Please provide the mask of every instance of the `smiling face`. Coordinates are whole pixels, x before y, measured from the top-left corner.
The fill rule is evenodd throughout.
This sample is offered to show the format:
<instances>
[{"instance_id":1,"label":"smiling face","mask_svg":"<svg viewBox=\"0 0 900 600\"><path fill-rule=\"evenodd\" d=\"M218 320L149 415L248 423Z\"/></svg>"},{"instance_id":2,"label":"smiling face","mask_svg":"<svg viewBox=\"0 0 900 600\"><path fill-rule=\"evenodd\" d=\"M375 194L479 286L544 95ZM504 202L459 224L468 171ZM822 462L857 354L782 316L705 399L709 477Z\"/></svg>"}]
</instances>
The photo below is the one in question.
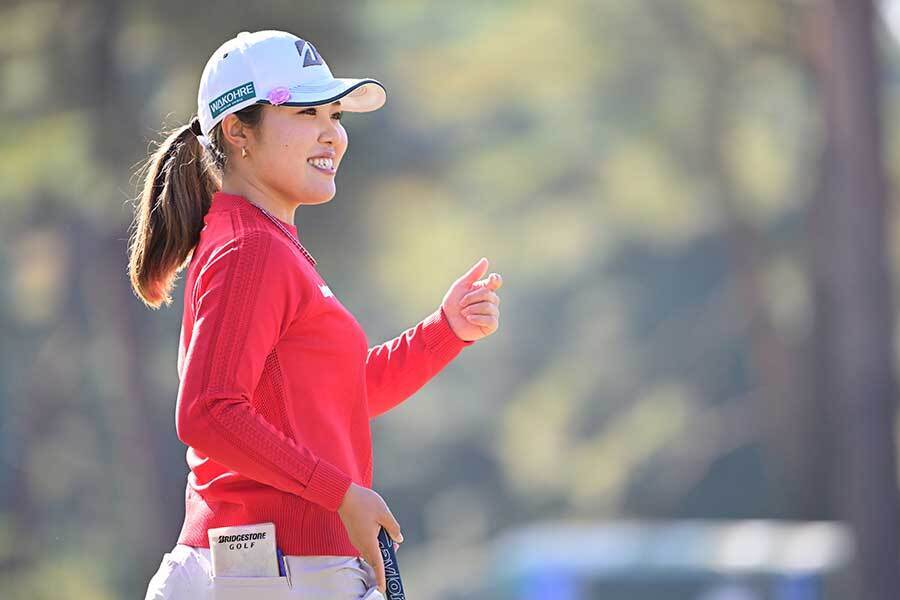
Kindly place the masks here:
<instances>
[{"instance_id":1,"label":"smiling face","mask_svg":"<svg viewBox=\"0 0 900 600\"><path fill-rule=\"evenodd\" d=\"M347 133L340 121L342 115L340 101L331 104L308 107L265 106L259 127L255 129L242 128L244 137L226 135L235 145L246 147L248 156L242 159L240 148L232 151L231 166L254 187L286 204L319 204L331 200L336 193L335 176L348 144ZM241 128L238 118L229 115L223 123L223 128Z\"/></svg>"}]
</instances>

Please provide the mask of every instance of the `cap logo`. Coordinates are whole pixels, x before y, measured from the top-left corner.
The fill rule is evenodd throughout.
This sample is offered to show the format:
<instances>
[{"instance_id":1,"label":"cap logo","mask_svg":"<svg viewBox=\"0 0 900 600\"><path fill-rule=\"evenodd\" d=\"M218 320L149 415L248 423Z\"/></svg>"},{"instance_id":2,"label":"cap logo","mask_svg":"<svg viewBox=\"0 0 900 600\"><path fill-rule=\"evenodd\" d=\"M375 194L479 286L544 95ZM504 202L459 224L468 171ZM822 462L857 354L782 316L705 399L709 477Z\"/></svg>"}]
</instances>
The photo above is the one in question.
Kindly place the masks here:
<instances>
[{"instance_id":1,"label":"cap logo","mask_svg":"<svg viewBox=\"0 0 900 600\"><path fill-rule=\"evenodd\" d=\"M303 60L303 67L324 64L320 56L312 44L302 39L299 39L294 43L300 56Z\"/></svg>"},{"instance_id":2,"label":"cap logo","mask_svg":"<svg viewBox=\"0 0 900 600\"><path fill-rule=\"evenodd\" d=\"M229 108L249 99L255 98L256 94L253 82L251 81L243 84L226 92L213 100L209 104L211 113L213 120L221 114Z\"/></svg>"}]
</instances>

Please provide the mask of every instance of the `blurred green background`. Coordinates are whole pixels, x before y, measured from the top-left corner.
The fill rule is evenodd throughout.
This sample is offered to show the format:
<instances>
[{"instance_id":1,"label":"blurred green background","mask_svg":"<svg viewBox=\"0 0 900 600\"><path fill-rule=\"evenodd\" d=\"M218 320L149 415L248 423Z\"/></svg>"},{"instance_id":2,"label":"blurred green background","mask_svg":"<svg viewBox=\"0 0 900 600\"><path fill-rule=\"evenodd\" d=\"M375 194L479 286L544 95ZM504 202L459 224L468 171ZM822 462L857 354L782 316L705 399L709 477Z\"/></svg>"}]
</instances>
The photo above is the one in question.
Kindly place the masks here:
<instances>
[{"instance_id":1,"label":"blurred green background","mask_svg":"<svg viewBox=\"0 0 900 600\"><path fill-rule=\"evenodd\" d=\"M504 278L501 326L496 334L465 351L417 395L373 423L375 484L402 525L406 541L398 556L410 598L475 598L492 577L489 558L501 535L535 522L722 520L843 521L858 535L853 598L897 598L898 534L894 421L896 355L893 316L900 259L892 211L900 170L900 51L872 4L837 0L646 0L442 2L172 2L28 0L0 4L4 136L0 145L0 358L0 595L4 598L137 599L181 528L186 467L174 424L182 286L172 307L151 312L131 293L126 272L127 231L139 182L133 175L164 129L182 125L195 113L198 78L212 50L241 30L284 29L314 42L337 77L371 76L387 85L388 103L374 114L344 114L350 142L332 202L297 210L297 229L331 287L364 326L372 344L392 338L434 310L451 282L483 255Z\"/></svg>"}]
</instances>

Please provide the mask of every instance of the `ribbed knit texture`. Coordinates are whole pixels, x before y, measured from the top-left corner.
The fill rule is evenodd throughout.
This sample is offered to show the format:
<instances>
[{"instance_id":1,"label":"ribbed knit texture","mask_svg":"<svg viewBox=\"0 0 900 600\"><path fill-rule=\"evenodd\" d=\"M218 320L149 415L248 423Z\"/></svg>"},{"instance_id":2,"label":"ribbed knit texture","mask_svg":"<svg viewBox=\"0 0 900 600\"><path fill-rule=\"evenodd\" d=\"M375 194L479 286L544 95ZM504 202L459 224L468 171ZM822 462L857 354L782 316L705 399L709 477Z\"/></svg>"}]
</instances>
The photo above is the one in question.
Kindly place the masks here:
<instances>
[{"instance_id":1,"label":"ribbed knit texture","mask_svg":"<svg viewBox=\"0 0 900 600\"><path fill-rule=\"evenodd\" d=\"M274 521L278 546L287 554L358 556L336 511L352 481L371 488L373 459L369 420L405 401L470 344L455 336L440 308L396 338L370 348L363 329L327 286L315 267L275 224L244 198L219 192L215 195L185 278L186 292L178 359L179 385L175 425L180 439L187 444L188 475L185 520L177 543L208 548L207 528ZM281 222L296 237L296 226Z\"/></svg>"}]
</instances>

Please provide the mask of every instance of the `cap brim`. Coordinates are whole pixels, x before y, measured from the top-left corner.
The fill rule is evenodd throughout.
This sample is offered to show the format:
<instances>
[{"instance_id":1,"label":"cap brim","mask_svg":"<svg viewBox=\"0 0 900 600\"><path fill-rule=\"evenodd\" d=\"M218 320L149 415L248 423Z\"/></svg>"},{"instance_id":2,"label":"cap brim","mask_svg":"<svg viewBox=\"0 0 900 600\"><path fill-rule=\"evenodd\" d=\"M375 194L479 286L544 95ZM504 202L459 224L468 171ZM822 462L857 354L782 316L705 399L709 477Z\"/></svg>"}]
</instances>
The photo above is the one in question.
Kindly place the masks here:
<instances>
[{"instance_id":1,"label":"cap brim","mask_svg":"<svg viewBox=\"0 0 900 600\"><path fill-rule=\"evenodd\" d=\"M379 109L386 101L386 92L384 86L375 79L361 79L335 78L326 86L310 89L311 86L301 86L291 89L290 99L278 105L283 106L311 106L327 104L340 100L342 110L353 112L369 112ZM256 102L264 104L273 104L268 100L264 98Z\"/></svg>"}]
</instances>

